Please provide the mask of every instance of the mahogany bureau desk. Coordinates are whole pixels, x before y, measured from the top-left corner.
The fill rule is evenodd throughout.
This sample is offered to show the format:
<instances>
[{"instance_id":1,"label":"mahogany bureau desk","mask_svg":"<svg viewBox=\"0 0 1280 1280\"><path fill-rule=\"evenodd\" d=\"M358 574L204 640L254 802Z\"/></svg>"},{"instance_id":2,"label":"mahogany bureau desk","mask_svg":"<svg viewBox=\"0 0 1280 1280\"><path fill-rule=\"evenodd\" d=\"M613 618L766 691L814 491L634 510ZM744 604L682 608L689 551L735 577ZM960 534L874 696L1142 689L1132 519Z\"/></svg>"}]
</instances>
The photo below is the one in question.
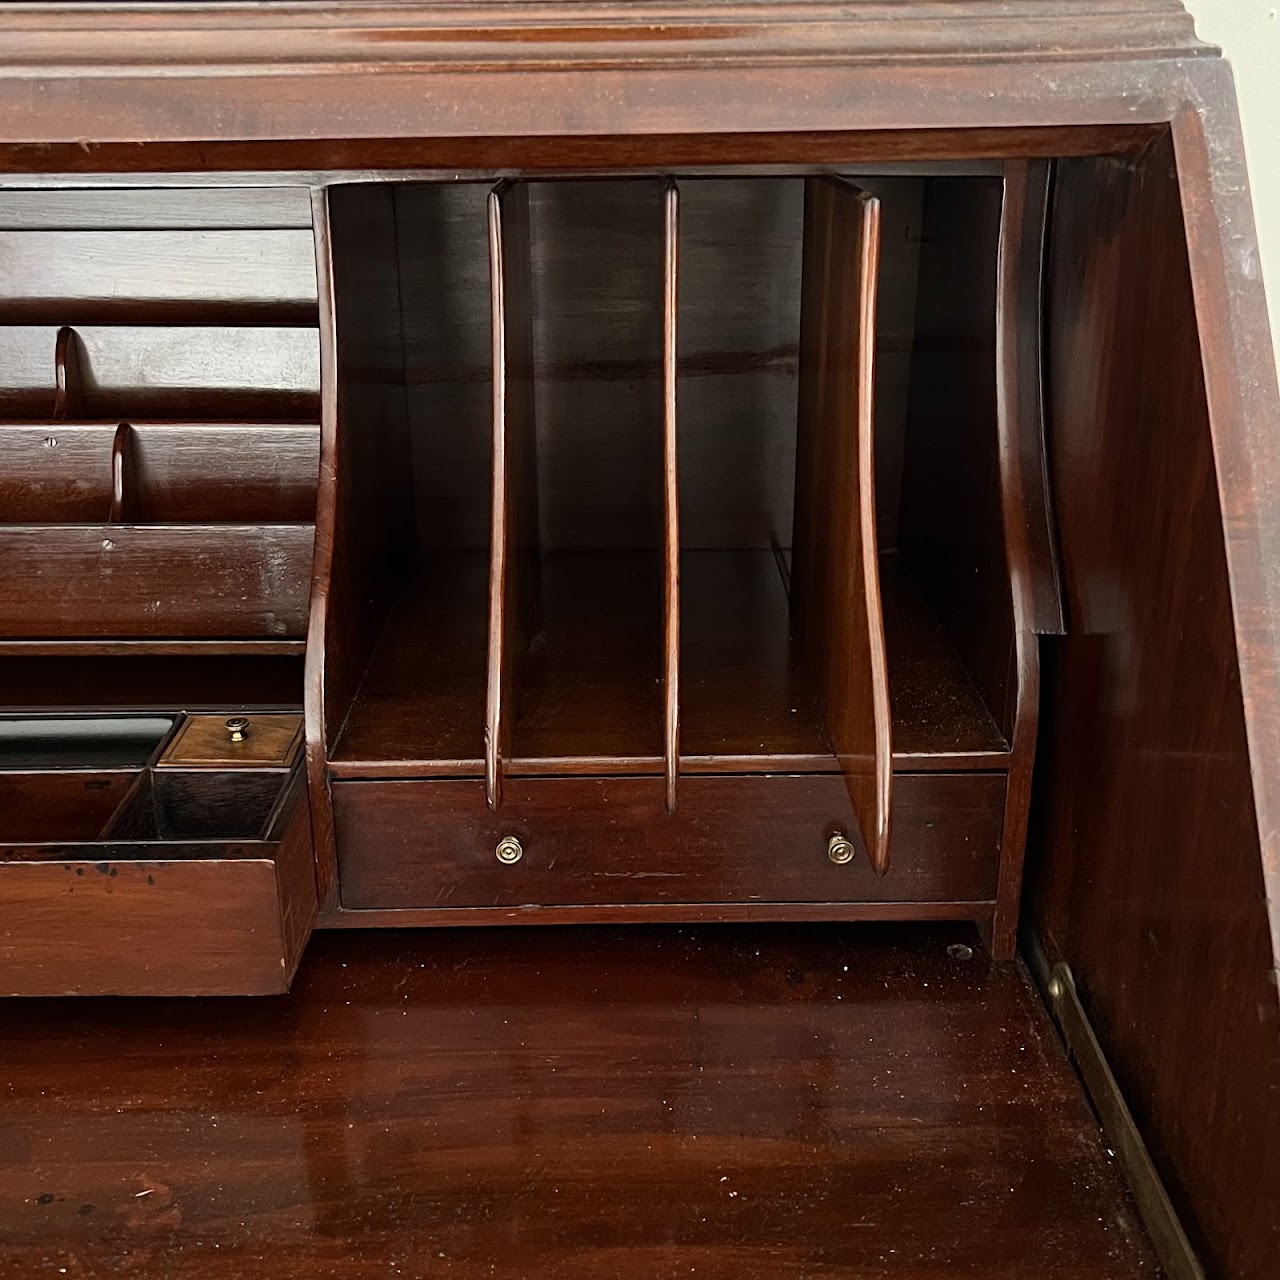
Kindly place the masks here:
<instances>
[{"instance_id":1,"label":"mahogany bureau desk","mask_svg":"<svg viewBox=\"0 0 1280 1280\"><path fill-rule=\"evenodd\" d=\"M488 925L973 922L997 966L1023 951L1082 1063L1085 1012L1210 1275L1276 1276L1280 1215L1280 416L1232 80L1176 0L720 0L6 5L0 8L0 989L10 995L263 995L287 991L314 930Z\"/></svg>"}]
</instances>

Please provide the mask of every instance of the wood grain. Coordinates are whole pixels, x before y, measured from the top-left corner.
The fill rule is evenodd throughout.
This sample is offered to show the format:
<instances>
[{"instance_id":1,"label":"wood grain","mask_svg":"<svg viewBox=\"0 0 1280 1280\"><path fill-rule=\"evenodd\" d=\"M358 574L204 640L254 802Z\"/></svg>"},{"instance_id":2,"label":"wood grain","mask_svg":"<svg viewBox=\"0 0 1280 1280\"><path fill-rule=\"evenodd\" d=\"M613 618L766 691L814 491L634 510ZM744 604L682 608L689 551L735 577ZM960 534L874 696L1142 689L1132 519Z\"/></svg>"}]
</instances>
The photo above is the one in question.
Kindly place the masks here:
<instances>
[{"instance_id":1,"label":"wood grain","mask_svg":"<svg viewBox=\"0 0 1280 1280\"><path fill-rule=\"evenodd\" d=\"M316 288L312 238L309 228L288 230L180 230L0 231L0 285L4 291L6 320L32 324L217 323L314 324Z\"/></svg>"},{"instance_id":2,"label":"wood grain","mask_svg":"<svg viewBox=\"0 0 1280 1280\"><path fill-rule=\"evenodd\" d=\"M792 615L819 683L831 737L857 815L860 838L874 868L882 874L888 869L891 804L891 735L889 696L876 534L874 479L874 344L879 252L879 203L849 183L815 178L806 187L795 530L792 570Z\"/></svg>"},{"instance_id":3,"label":"wood grain","mask_svg":"<svg viewBox=\"0 0 1280 1280\"><path fill-rule=\"evenodd\" d=\"M195 714L186 718L156 763L156 767L233 769L238 768L289 768L294 764L302 745L302 716L293 712L245 714L244 708L220 712ZM249 722L240 731L240 741L233 740L227 722L231 718L243 718Z\"/></svg>"},{"instance_id":4,"label":"wood grain","mask_svg":"<svg viewBox=\"0 0 1280 1280\"><path fill-rule=\"evenodd\" d=\"M939 179L927 184L925 193L908 433L906 438L898 545L927 589L931 601L1006 740L1012 739L1015 705L1015 648L998 407L997 293L1005 184L997 179ZM1010 518L1026 521L1021 503L1010 501ZM1035 326L1031 315L1016 330Z\"/></svg>"},{"instance_id":5,"label":"wood grain","mask_svg":"<svg viewBox=\"0 0 1280 1280\"><path fill-rule=\"evenodd\" d=\"M314 520L319 448L319 426L301 424L139 423L129 423L136 509L144 520L157 523L260 522L309 522ZM118 424L56 423L0 423L0 447L4 448L5 466L0 475L0 510L6 523L98 522L105 519L111 507L113 438Z\"/></svg>"},{"instance_id":6,"label":"wood grain","mask_svg":"<svg viewBox=\"0 0 1280 1280\"><path fill-rule=\"evenodd\" d=\"M336 781L333 785L344 908L372 908L595 905L636 908L629 918L642 919L647 904L818 903L982 902L993 898L1005 785L1002 775L899 775L891 871L879 876L864 856L845 866L832 865L826 854L829 837L849 831L855 818L842 777L836 774L753 778L682 777L680 809L672 816L663 811L663 778L507 778L504 810L490 815L479 780L411 782ZM495 845L514 833L526 850L520 862L506 867L495 859ZM523 922L537 922L537 911L522 915Z\"/></svg>"},{"instance_id":7,"label":"wood grain","mask_svg":"<svg viewBox=\"0 0 1280 1280\"><path fill-rule=\"evenodd\" d=\"M246 420L265 419L314 420L318 406L319 356L316 330L308 327L119 325L75 325L74 333L78 354L69 391L61 393L54 359L60 330L51 326L0 325L0 411L5 418L120 419L150 418Z\"/></svg>"},{"instance_id":8,"label":"wood grain","mask_svg":"<svg viewBox=\"0 0 1280 1280\"><path fill-rule=\"evenodd\" d=\"M1065 629L1056 529L1050 487L1043 388L1044 270L1050 173L1047 165L1031 162L1006 163L996 290L996 417L1005 562L1008 570L1014 651L1010 716L1010 760L1000 863L1000 888L989 944L997 959L1011 959L1016 953L1039 724L1040 696L1040 634Z\"/></svg>"},{"instance_id":9,"label":"wood grain","mask_svg":"<svg viewBox=\"0 0 1280 1280\"><path fill-rule=\"evenodd\" d=\"M0 618L0 635L9 638L172 638L299 637L305 634L314 532L311 525L104 525L0 526L0 595L16 605Z\"/></svg>"},{"instance_id":10,"label":"wood grain","mask_svg":"<svg viewBox=\"0 0 1280 1280\"><path fill-rule=\"evenodd\" d=\"M1280 1183L1280 1111L1263 1101L1280 1091L1280 1017L1257 821L1227 551L1237 533L1225 527L1219 487L1229 479L1214 455L1217 433L1230 427L1208 411L1204 369L1218 336L1199 326L1174 152L1168 139L1140 160L1122 166L1088 160L1063 165L1056 188L1048 282L1050 430L1069 629L1064 641L1046 646L1044 791L1032 828L1039 832L1032 916L1054 959L1066 958L1167 1187L1201 1256L1221 1274L1260 1280L1274 1273L1280 1238L1271 1188Z\"/></svg>"},{"instance_id":11,"label":"wood grain","mask_svg":"<svg viewBox=\"0 0 1280 1280\"><path fill-rule=\"evenodd\" d=\"M1016 967L947 958L947 945L978 942L963 925L920 928L832 927L489 931L468 935L465 956L453 932L326 935L315 939L292 994L282 1000L11 1005L0 1011L0 1074L12 1082L0 1155L0 1264L19 1276L76 1264L89 1276L132 1272L142 1280L235 1280L262 1271L285 1280L366 1280L414 1267L407 1254L464 1280L603 1273L629 1280L695 1272L723 1280L775 1280L780 1274L927 1280L948 1269L998 1280L1103 1280L1157 1273L1131 1204L1047 1017Z\"/></svg>"},{"instance_id":12,"label":"wood grain","mask_svg":"<svg viewBox=\"0 0 1280 1280\"><path fill-rule=\"evenodd\" d=\"M666 811L672 815L677 809L680 755L681 558L678 405L680 215L679 190L674 180L667 182L664 211L663 380L663 495L664 499L663 612L664 782Z\"/></svg>"},{"instance_id":13,"label":"wood grain","mask_svg":"<svg viewBox=\"0 0 1280 1280\"><path fill-rule=\"evenodd\" d=\"M224 845L168 843L95 843L38 849L0 848L0 987L9 995L118 994L169 995L278 993L287 989L317 914L308 807L296 785L269 839ZM183 822L190 822L190 809L182 806Z\"/></svg>"},{"instance_id":14,"label":"wood grain","mask_svg":"<svg viewBox=\"0 0 1280 1280\"><path fill-rule=\"evenodd\" d=\"M773 553L758 551L685 551L682 556L682 772L838 772L814 676L791 632L787 593ZM484 776L483 727L486 557L449 555L406 575L331 759L333 773L342 776ZM510 775L555 772L663 773L665 764L646 681L657 679L648 609L662 588L649 556L613 557L614 575L581 574L561 557L546 562L542 634L561 656L553 666L570 674L552 678L541 661L533 662L534 687L525 691L524 709L530 733L547 723L555 707L565 719L565 735L534 737L507 762ZM896 771L1004 769L1010 751L910 567L887 555L880 564ZM599 583L613 576L621 589L600 603L599 611L635 619L604 641L592 605Z\"/></svg>"},{"instance_id":15,"label":"wood grain","mask_svg":"<svg viewBox=\"0 0 1280 1280\"><path fill-rule=\"evenodd\" d=\"M404 378L404 324L397 253L397 227L392 193L386 188L353 186L315 191L313 202L323 352L322 425L313 592L307 632L306 736L320 891L325 902L336 896L332 824L325 773L327 755L339 737L397 587L412 530L411 463Z\"/></svg>"},{"instance_id":16,"label":"wood grain","mask_svg":"<svg viewBox=\"0 0 1280 1280\"><path fill-rule=\"evenodd\" d=\"M0 772L0 844L42 843L56 840L75 841L96 839L134 784L139 772L135 769L72 770L51 769L47 771Z\"/></svg>"},{"instance_id":17,"label":"wood grain","mask_svg":"<svg viewBox=\"0 0 1280 1280\"><path fill-rule=\"evenodd\" d=\"M520 697L520 680L536 619L538 584L538 497L534 367L534 311L528 186L502 184L491 193L488 204L492 325L492 468L487 689L484 727L486 794L491 810L501 806L503 770L512 748L512 725Z\"/></svg>"},{"instance_id":18,"label":"wood grain","mask_svg":"<svg viewBox=\"0 0 1280 1280\"><path fill-rule=\"evenodd\" d=\"M9 231L55 231L261 229L311 228L310 193L304 186L297 185L270 187L162 187L111 189L87 188L58 191L0 190L0 228Z\"/></svg>"}]
</instances>

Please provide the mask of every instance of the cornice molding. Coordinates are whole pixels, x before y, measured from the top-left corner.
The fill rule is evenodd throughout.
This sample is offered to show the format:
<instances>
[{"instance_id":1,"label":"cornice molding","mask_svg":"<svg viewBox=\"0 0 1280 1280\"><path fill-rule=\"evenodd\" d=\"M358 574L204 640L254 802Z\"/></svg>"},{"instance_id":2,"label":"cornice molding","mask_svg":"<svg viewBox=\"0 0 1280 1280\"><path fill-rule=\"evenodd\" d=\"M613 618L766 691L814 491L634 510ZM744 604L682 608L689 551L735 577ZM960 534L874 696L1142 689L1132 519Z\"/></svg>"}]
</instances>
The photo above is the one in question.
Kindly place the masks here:
<instances>
[{"instance_id":1,"label":"cornice molding","mask_svg":"<svg viewBox=\"0 0 1280 1280\"><path fill-rule=\"evenodd\" d=\"M0 77L87 77L138 73L224 75L302 75L333 70L448 71L697 68L744 66L1095 61L1200 57L1218 52L1199 40L1181 0L848 0L840 5L823 0L636 0L492 0L467 4L418 2L228 3L13 3L0 5Z\"/></svg>"}]
</instances>

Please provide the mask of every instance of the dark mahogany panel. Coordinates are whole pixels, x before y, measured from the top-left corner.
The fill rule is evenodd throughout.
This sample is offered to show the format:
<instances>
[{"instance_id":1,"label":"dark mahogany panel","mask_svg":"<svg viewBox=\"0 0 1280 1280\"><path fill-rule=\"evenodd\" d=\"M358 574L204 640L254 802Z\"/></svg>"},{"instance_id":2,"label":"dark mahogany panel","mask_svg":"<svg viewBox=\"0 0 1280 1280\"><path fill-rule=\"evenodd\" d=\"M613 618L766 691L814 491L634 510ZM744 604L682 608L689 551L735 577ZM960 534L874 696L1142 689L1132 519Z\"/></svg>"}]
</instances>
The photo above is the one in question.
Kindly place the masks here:
<instances>
[{"instance_id":1,"label":"dark mahogany panel","mask_svg":"<svg viewBox=\"0 0 1280 1280\"><path fill-rule=\"evenodd\" d=\"M313 239L309 227L294 229L0 231L0 272L7 318L33 323L183 322L315 322L316 286Z\"/></svg>"},{"instance_id":2,"label":"dark mahogany panel","mask_svg":"<svg viewBox=\"0 0 1280 1280\"><path fill-rule=\"evenodd\" d=\"M897 776L892 868L886 877L876 877L864 855L841 867L827 860L829 836L850 831L854 817L843 779L836 774L753 778L681 777L678 813L665 814L663 778L507 778L501 812L489 813L481 780L337 781L333 785L343 903L346 908L411 908L542 904L618 905L732 903L984 902L993 898L1005 784L1002 774ZM514 866L499 863L494 848L507 835L519 838L525 854Z\"/></svg>"},{"instance_id":3,"label":"dark mahogany panel","mask_svg":"<svg viewBox=\"0 0 1280 1280\"><path fill-rule=\"evenodd\" d=\"M862 846L877 872L885 872L889 858L892 774L889 693L875 516L874 426L874 358L881 233L880 201L848 182L816 178L806 184L800 332L796 492L791 604L793 621L821 687L832 744L846 778Z\"/></svg>"},{"instance_id":4,"label":"dark mahogany panel","mask_svg":"<svg viewBox=\"0 0 1280 1280\"><path fill-rule=\"evenodd\" d=\"M0 619L0 636L7 638L162 637L299 637L305 635L314 533L311 525L104 525L0 527L0 596L13 604Z\"/></svg>"},{"instance_id":5,"label":"dark mahogany panel","mask_svg":"<svg viewBox=\"0 0 1280 1280\"><path fill-rule=\"evenodd\" d=\"M129 425L130 503L139 518L153 523L237 521L275 523L315 521L320 432L317 424L133 423ZM118 424L111 423L0 424L0 448L5 462L0 472L0 521L11 523L101 522L113 508L113 450Z\"/></svg>"},{"instance_id":6,"label":"dark mahogany panel","mask_svg":"<svg viewBox=\"0 0 1280 1280\"><path fill-rule=\"evenodd\" d=\"M1049 277L1049 424L1064 573L1068 635L1046 645L1047 666L1032 851L1039 869L1033 914L1053 956L1069 960L1105 1047L1195 1243L1216 1274L1247 1280L1270 1280L1280 1257L1280 1226L1274 1191L1280 1179L1280 1025L1219 489L1173 148L1166 141L1136 162L1080 161L1061 165L1057 178Z\"/></svg>"},{"instance_id":7,"label":"dark mahogany panel","mask_svg":"<svg viewBox=\"0 0 1280 1280\"><path fill-rule=\"evenodd\" d=\"M949 957L949 945L978 943L971 927L949 926L430 931L332 934L314 938L291 995L266 1001L0 1003L0 1076L6 1087L0 1139L0 1272L19 1280L50 1275L166 1280L363 1280L440 1275L452 1280L700 1280L942 1280L1130 1280L1159 1273L1131 1202L1044 1010L1017 967Z\"/></svg>"}]
</instances>

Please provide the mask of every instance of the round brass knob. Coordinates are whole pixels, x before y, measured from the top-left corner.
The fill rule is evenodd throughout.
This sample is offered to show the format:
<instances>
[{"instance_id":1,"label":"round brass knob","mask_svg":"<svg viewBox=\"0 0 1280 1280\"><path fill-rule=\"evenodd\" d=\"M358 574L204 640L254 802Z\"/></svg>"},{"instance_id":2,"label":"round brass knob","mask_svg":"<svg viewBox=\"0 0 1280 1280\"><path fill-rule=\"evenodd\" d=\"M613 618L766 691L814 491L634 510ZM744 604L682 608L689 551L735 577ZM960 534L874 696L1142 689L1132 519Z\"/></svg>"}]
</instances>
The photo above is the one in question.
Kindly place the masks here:
<instances>
[{"instance_id":1,"label":"round brass knob","mask_svg":"<svg viewBox=\"0 0 1280 1280\"><path fill-rule=\"evenodd\" d=\"M827 856L832 863L838 865L844 865L852 862L856 854L856 849L852 842L843 834L838 833L830 837L827 847Z\"/></svg>"},{"instance_id":2,"label":"round brass knob","mask_svg":"<svg viewBox=\"0 0 1280 1280\"><path fill-rule=\"evenodd\" d=\"M248 734L249 720L245 717L233 717L226 720L226 727L229 733L230 741L236 743L244 741Z\"/></svg>"},{"instance_id":3,"label":"round brass knob","mask_svg":"<svg viewBox=\"0 0 1280 1280\"><path fill-rule=\"evenodd\" d=\"M513 864L519 861L523 855L523 850L521 842L517 837L509 835L501 839L496 846L495 853L498 860L505 864Z\"/></svg>"}]
</instances>

